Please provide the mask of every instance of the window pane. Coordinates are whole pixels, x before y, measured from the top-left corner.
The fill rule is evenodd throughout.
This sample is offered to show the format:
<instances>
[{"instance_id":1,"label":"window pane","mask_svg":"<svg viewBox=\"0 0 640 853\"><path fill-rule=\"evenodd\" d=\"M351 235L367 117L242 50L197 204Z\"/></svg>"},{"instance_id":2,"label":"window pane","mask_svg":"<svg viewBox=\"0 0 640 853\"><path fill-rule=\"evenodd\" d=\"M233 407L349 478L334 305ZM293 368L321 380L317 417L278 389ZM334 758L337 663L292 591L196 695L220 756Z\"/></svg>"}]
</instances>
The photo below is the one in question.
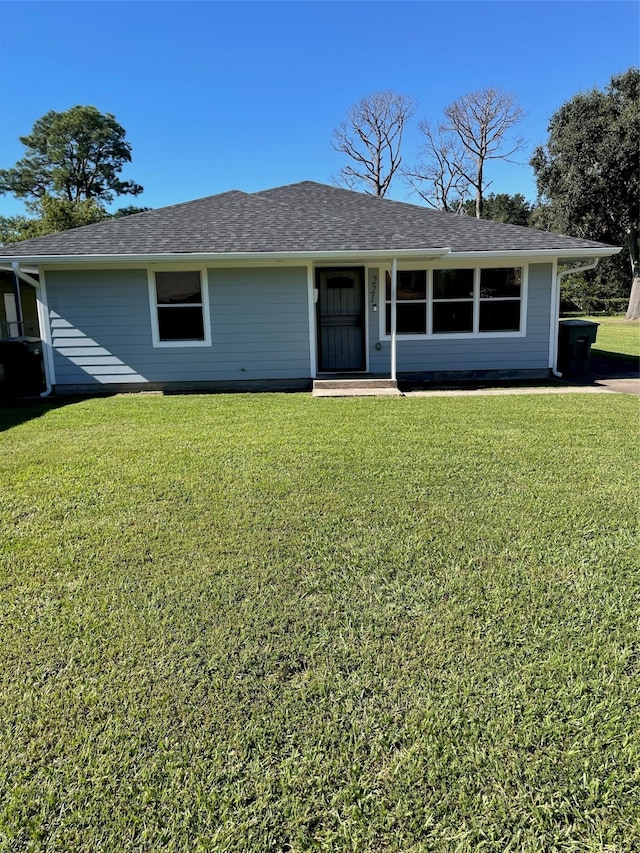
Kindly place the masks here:
<instances>
[{"instance_id":1,"label":"window pane","mask_svg":"<svg viewBox=\"0 0 640 853\"><path fill-rule=\"evenodd\" d=\"M493 268L491 269L482 269L480 275L480 294L481 298L511 297L520 297L522 270L519 268Z\"/></svg>"},{"instance_id":2,"label":"window pane","mask_svg":"<svg viewBox=\"0 0 640 853\"><path fill-rule=\"evenodd\" d=\"M520 300L490 301L480 302L480 331L520 331Z\"/></svg>"},{"instance_id":3,"label":"window pane","mask_svg":"<svg viewBox=\"0 0 640 853\"><path fill-rule=\"evenodd\" d=\"M451 302L442 302L433 304L433 333L460 332L473 332L473 302Z\"/></svg>"},{"instance_id":4,"label":"window pane","mask_svg":"<svg viewBox=\"0 0 640 853\"><path fill-rule=\"evenodd\" d=\"M426 334L426 303L397 303L396 325L398 334ZM386 304L386 330L387 334L391 334L391 304Z\"/></svg>"},{"instance_id":5,"label":"window pane","mask_svg":"<svg viewBox=\"0 0 640 853\"><path fill-rule=\"evenodd\" d=\"M198 303L202 302L200 275L199 271L177 271L175 272L155 272L155 278L158 304L171 304Z\"/></svg>"},{"instance_id":6,"label":"window pane","mask_svg":"<svg viewBox=\"0 0 640 853\"><path fill-rule=\"evenodd\" d=\"M413 300L426 299L426 271L422 270L415 271L397 271L397 300ZM391 275L387 270L386 277L386 298L388 302L391 298Z\"/></svg>"},{"instance_id":7,"label":"window pane","mask_svg":"<svg viewBox=\"0 0 640 853\"><path fill-rule=\"evenodd\" d=\"M185 340L204 340L204 328L202 307L158 307L159 338L162 341Z\"/></svg>"},{"instance_id":8,"label":"window pane","mask_svg":"<svg viewBox=\"0 0 640 853\"><path fill-rule=\"evenodd\" d=\"M426 271L402 271L397 274L397 296L398 300L415 300L426 299Z\"/></svg>"},{"instance_id":9,"label":"window pane","mask_svg":"<svg viewBox=\"0 0 640 853\"><path fill-rule=\"evenodd\" d=\"M433 299L452 299L473 298L474 270L472 269L456 270L445 269L441 270L434 270L433 275Z\"/></svg>"},{"instance_id":10,"label":"window pane","mask_svg":"<svg viewBox=\"0 0 640 853\"><path fill-rule=\"evenodd\" d=\"M326 282L327 288L338 288L336 289L350 288L354 288L354 280L355 276L354 273L344 272L335 273L327 274Z\"/></svg>"}]
</instances>

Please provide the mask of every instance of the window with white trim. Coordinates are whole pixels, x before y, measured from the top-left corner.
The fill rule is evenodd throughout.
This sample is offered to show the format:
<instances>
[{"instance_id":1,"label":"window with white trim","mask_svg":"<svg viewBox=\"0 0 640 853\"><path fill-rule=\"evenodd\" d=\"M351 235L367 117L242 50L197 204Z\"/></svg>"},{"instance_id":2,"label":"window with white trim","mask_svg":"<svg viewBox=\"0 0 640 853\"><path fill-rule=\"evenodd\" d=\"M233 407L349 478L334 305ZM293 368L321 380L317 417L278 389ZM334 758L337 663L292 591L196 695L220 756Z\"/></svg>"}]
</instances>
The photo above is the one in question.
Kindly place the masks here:
<instances>
[{"instance_id":1,"label":"window with white trim","mask_svg":"<svg viewBox=\"0 0 640 853\"><path fill-rule=\"evenodd\" d=\"M520 330L521 316L522 268L487 268L480 270L479 301L479 332L515 332Z\"/></svg>"},{"instance_id":2,"label":"window with white trim","mask_svg":"<svg viewBox=\"0 0 640 853\"><path fill-rule=\"evenodd\" d=\"M396 331L398 335L417 337L432 335L451 335L455 336L517 334L523 334L523 302L524 270L520 267L494 267L490 268L449 268L426 270L397 271ZM385 333L390 336L391 322L391 277L388 271L386 275L385 322Z\"/></svg>"},{"instance_id":3,"label":"window with white trim","mask_svg":"<svg viewBox=\"0 0 640 853\"><path fill-rule=\"evenodd\" d=\"M154 344L172 346L187 345L201 345L209 342L206 291L206 283L203 272L199 270L177 270L163 271L157 270L152 273L150 283L153 317Z\"/></svg>"},{"instance_id":4,"label":"window with white trim","mask_svg":"<svg viewBox=\"0 0 640 853\"><path fill-rule=\"evenodd\" d=\"M474 311L474 269L440 269L433 271L433 311L432 330L433 334L450 333L472 333L474 329L473 325Z\"/></svg>"},{"instance_id":5,"label":"window with white trim","mask_svg":"<svg viewBox=\"0 0 640 853\"><path fill-rule=\"evenodd\" d=\"M426 334L427 328L427 275L425 269L416 271L397 271L396 327L399 334ZM391 324L391 275L387 270L386 279L386 326L389 331Z\"/></svg>"}]
</instances>

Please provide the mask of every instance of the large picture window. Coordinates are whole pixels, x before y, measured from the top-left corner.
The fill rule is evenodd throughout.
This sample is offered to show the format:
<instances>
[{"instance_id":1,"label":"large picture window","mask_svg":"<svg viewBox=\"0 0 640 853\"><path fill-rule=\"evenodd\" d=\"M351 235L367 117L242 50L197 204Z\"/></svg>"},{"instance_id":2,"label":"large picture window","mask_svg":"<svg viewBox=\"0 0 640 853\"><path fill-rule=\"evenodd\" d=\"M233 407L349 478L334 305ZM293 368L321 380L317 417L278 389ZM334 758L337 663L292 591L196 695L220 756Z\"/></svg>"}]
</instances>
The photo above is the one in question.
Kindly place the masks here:
<instances>
[{"instance_id":1,"label":"large picture window","mask_svg":"<svg viewBox=\"0 0 640 853\"><path fill-rule=\"evenodd\" d=\"M157 345L190 345L208 343L205 289L203 285L203 274L198 270L177 270L175 271L154 271L151 289L153 306L155 310L154 338Z\"/></svg>"},{"instance_id":2,"label":"large picture window","mask_svg":"<svg viewBox=\"0 0 640 853\"><path fill-rule=\"evenodd\" d=\"M400 335L419 337L429 335L482 335L523 334L523 304L524 268L515 267L445 269L397 271L396 332ZM386 272L385 329L387 336L391 331L391 275Z\"/></svg>"}]
</instances>

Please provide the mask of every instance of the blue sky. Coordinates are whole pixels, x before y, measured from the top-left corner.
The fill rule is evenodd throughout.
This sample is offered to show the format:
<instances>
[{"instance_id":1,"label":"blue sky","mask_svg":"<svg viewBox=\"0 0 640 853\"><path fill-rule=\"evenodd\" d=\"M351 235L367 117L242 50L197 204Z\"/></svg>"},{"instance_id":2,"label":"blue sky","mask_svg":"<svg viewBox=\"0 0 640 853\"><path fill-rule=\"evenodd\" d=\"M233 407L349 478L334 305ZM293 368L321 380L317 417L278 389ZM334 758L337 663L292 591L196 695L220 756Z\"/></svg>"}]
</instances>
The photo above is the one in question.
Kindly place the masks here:
<instances>
[{"instance_id":1,"label":"blue sky","mask_svg":"<svg viewBox=\"0 0 640 853\"><path fill-rule=\"evenodd\" d=\"M420 118L438 121L445 106L461 95L491 84L515 93L527 114L518 131L529 141L521 165L490 165L491 190L535 196L535 181L527 163L532 149L545 141L548 121L555 110L579 91L606 87L610 77L640 62L640 5L636 2L564 0L488 0L436 2L270 2L54 2L4 2L0 4L3 45L0 55L0 167L11 167L24 153L17 137L29 133L34 121L49 110L61 111L77 104L90 104L117 117L133 147L133 162L122 175L145 186L142 197L121 197L112 208L132 203L157 207L232 189L251 191L308 179L327 183L345 161L329 145L333 128L343 119L349 106L373 91L392 89L415 97L419 106L404 143L405 162L415 161L420 138L415 126ZM0 215L23 213L23 205L9 196L0 196ZM390 196L408 200L407 188L398 180Z\"/></svg>"}]
</instances>

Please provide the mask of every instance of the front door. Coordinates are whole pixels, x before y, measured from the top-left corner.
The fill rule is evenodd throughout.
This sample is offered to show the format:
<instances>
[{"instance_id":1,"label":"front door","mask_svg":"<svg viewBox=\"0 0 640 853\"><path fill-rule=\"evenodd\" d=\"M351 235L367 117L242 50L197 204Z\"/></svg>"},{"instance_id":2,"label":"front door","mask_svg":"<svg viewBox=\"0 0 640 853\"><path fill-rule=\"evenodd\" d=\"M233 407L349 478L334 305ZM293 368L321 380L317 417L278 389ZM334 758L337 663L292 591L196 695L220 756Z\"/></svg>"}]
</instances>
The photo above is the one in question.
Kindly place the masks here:
<instances>
[{"instance_id":1,"label":"front door","mask_svg":"<svg viewBox=\"0 0 640 853\"><path fill-rule=\"evenodd\" d=\"M360 268L322 268L316 270L316 286L318 290L317 313L319 372L361 371L365 369L364 290L364 270Z\"/></svg>"}]
</instances>

